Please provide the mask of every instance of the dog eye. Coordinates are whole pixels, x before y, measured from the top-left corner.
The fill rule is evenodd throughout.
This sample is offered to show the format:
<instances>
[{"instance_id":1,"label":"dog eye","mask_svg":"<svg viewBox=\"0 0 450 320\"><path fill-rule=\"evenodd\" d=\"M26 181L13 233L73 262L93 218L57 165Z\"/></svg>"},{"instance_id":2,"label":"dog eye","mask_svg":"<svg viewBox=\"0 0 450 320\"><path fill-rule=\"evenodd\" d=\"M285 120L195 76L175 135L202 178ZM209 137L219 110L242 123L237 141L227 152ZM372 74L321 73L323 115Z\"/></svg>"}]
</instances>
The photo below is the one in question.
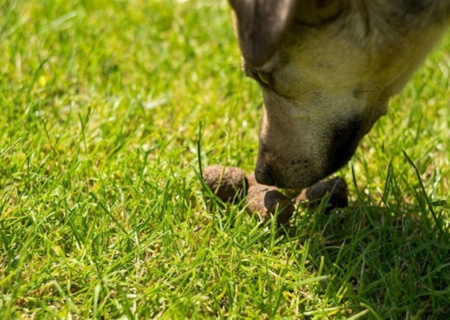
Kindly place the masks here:
<instances>
[{"instance_id":1,"label":"dog eye","mask_svg":"<svg viewBox=\"0 0 450 320\"><path fill-rule=\"evenodd\" d=\"M270 85L270 78L268 74L264 72L258 71L257 74L258 79L263 83L269 85Z\"/></svg>"}]
</instances>

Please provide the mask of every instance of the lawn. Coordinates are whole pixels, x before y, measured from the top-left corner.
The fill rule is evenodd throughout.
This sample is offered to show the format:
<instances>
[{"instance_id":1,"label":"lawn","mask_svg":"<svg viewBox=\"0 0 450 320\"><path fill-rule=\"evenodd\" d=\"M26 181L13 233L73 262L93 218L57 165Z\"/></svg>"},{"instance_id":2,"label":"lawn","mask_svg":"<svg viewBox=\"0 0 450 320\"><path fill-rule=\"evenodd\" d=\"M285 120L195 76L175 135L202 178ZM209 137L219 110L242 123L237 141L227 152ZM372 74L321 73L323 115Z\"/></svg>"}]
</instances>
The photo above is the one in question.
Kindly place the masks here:
<instances>
[{"instance_id":1,"label":"lawn","mask_svg":"<svg viewBox=\"0 0 450 320\"><path fill-rule=\"evenodd\" d=\"M202 190L198 174L201 165L224 164L252 171L256 159L261 98L257 84L242 76L238 49L233 34L229 9L225 1L187 0L96 0L4 0L0 5L0 231L0 319L179 318L398 319L445 319L450 317L450 180L450 33L436 49L403 92L391 101L389 114L381 119L362 143L352 161L337 174L349 182L350 206L325 215L323 205L313 209L299 206L287 230L281 232L274 223L263 224L246 213L244 205L224 205Z\"/></svg>"}]
</instances>

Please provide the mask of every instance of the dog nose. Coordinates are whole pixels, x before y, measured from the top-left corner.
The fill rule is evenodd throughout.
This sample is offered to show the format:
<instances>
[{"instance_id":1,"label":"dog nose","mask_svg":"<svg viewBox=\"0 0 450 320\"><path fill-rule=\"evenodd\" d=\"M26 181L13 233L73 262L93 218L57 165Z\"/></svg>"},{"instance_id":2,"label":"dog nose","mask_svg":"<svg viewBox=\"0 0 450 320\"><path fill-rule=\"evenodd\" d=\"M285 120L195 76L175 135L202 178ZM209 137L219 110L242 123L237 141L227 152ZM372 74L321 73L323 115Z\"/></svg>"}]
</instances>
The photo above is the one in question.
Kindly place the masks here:
<instances>
[{"instance_id":1,"label":"dog nose","mask_svg":"<svg viewBox=\"0 0 450 320\"><path fill-rule=\"evenodd\" d=\"M266 167L267 168L261 169L257 168L255 171L255 177L258 183L271 186L275 185L275 180L274 180L272 172L271 172L270 168Z\"/></svg>"}]
</instances>

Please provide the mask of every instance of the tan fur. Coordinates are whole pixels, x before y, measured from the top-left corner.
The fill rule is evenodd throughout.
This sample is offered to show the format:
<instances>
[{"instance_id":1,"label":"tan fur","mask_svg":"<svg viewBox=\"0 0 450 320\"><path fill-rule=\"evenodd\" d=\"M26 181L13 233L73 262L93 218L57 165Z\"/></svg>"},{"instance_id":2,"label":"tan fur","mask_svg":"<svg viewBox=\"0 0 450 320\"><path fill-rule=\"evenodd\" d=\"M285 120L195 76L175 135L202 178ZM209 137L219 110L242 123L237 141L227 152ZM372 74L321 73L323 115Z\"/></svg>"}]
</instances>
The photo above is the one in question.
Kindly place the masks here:
<instances>
[{"instance_id":1,"label":"tan fur","mask_svg":"<svg viewBox=\"0 0 450 320\"><path fill-rule=\"evenodd\" d=\"M442 34L448 23L448 19L423 25L421 14L414 22L406 13L401 22L396 8L383 6L384 1L316 0L316 12L310 2L302 8L302 0L297 6L296 20L287 30L274 53L260 65L255 66L248 62L261 60L244 59L244 72L262 82L259 74L270 80L270 85L262 83L264 106L260 134L260 149L256 171L260 181L286 188L302 188L312 184L332 173L348 161L361 138L368 133L375 122L386 113L389 98L399 92ZM396 18L400 27L394 29ZM271 179L265 180L263 176L268 174Z\"/></svg>"}]
</instances>

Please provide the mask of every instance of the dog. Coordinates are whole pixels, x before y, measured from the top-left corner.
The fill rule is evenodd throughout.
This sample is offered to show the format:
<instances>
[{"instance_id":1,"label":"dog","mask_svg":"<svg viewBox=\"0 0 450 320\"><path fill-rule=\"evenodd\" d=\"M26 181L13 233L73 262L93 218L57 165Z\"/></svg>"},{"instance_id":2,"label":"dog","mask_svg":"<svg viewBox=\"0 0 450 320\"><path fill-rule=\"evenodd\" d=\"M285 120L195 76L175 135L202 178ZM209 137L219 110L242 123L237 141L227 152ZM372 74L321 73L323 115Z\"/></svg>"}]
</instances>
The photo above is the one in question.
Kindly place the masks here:
<instances>
[{"instance_id":1,"label":"dog","mask_svg":"<svg viewBox=\"0 0 450 320\"><path fill-rule=\"evenodd\" d=\"M234 26L242 56L244 74L260 83L264 104L259 137L259 149L255 172L258 183L284 188L299 189L312 185L343 167L352 157L361 139L369 132L376 121L386 113L389 99L400 91L440 38L450 23L450 0L229 0L233 13Z\"/></svg>"}]
</instances>

